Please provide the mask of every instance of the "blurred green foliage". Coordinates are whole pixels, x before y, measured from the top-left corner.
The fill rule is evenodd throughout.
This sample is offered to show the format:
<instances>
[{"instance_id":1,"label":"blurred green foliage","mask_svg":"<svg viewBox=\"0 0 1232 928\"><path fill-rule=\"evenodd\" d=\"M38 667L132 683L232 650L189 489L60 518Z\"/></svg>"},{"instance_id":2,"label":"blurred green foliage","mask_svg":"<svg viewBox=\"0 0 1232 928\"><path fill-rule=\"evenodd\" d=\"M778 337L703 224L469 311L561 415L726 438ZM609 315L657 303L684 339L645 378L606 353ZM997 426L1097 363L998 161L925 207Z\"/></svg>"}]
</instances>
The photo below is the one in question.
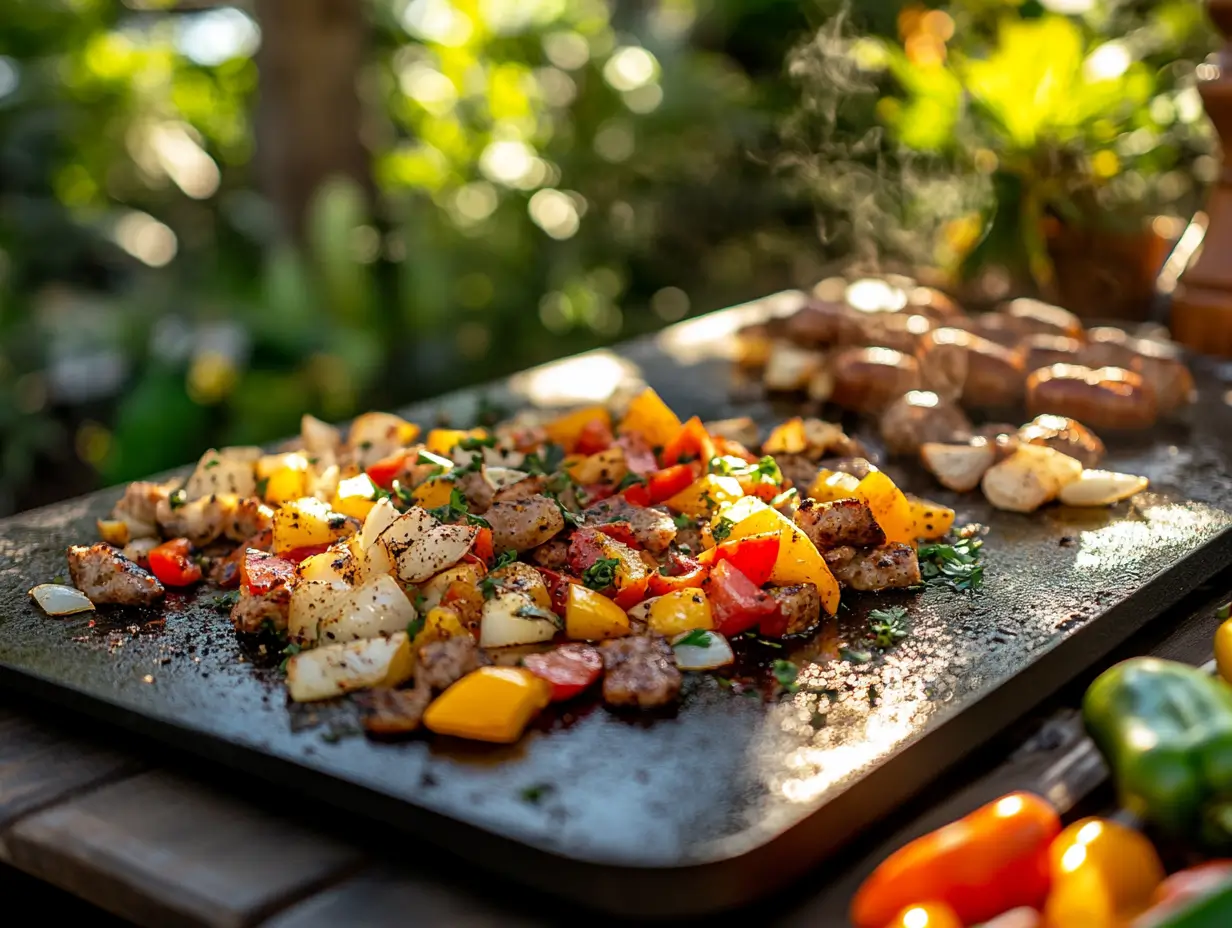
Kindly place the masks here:
<instances>
[{"instance_id":1,"label":"blurred green foliage","mask_svg":"<svg viewBox=\"0 0 1232 928\"><path fill-rule=\"evenodd\" d=\"M259 27L250 9L144 0L10 0L0 25L0 411L5 451L0 511L189 461L207 443L264 441L292 431L305 410L336 420L371 405L389 407L662 325L664 321L805 279L815 272L810 210L769 171L776 123L792 99L781 61L809 24L792 0L666 0L620 5L596 0L374 0L365 4L370 46L360 82L377 202L371 211L357 186L341 179L318 191L301 248L282 242L254 166Z\"/></svg>"},{"instance_id":2,"label":"blurred green foliage","mask_svg":"<svg viewBox=\"0 0 1232 928\"><path fill-rule=\"evenodd\" d=\"M915 266L1031 262L1040 217L1097 223L1191 208L1215 162L1193 85L1195 67L1214 42L1197 4L1184 0L1048 0L951 0L938 10L881 0L636 0L361 0L368 31L365 63L358 74L375 201L342 177L317 190L300 244L287 243L258 171L261 25L246 0L7 0L0 33L0 513L181 464L210 444L265 441L293 431L303 411L338 420L370 406L387 408L657 327L668 321L791 285L807 286L836 263ZM1093 61L1115 74L1091 80Z\"/></svg>"}]
</instances>

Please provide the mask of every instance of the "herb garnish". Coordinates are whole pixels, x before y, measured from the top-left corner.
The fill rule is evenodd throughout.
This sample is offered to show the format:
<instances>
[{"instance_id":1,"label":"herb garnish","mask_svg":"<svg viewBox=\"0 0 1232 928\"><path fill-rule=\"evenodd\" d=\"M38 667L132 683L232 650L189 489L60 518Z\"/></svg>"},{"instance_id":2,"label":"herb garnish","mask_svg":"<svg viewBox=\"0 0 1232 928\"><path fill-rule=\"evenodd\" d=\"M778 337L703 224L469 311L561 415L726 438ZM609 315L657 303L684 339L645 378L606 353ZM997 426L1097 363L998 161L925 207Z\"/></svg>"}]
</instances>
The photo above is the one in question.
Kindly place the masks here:
<instances>
[{"instance_id":1,"label":"herb garnish","mask_svg":"<svg viewBox=\"0 0 1232 928\"><path fill-rule=\"evenodd\" d=\"M585 524L585 520L583 516L573 512L566 507L555 492L545 491L544 495L555 502L566 524L575 528L580 528Z\"/></svg>"},{"instance_id":2,"label":"herb garnish","mask_svg":"<svg viewBox=\"0 0 1232 928\"><path fill-rule=\"evenodd\" d=\"M423 630L426 624L426 616L419 615L408 623L406 630L408 637L413 641Z\"/></svg>"},{"instance_id":3,"label":"herb garnish","mask_svg":"<svg viewBox=\"0 0 1232 928\"><path fill-rule=\"evenodd\" d=\"M451 491L449 503L443 506L426 510L442 523L452 523L463 517L468 524L490 528L490 524L483 517L469 513L469 505L465 497L455 486Z\"/></svg>"},{"instance_id":4,"label":"herb garnish","mask_svg":"<svg viewBox=\"0 0 1232 928\"><path fill-rule=\"evenodd\" d=\"M219 458L215 457L206 462L203 466L203 469L208 470L218 466L221 463Z\"/></svg>"},{"instance_id":5,"label":"herb garnish","mask_svg":"<svg viewBox=\"0 0 1232 928\"><path fill-rule=\"evenodd\" d=\"M940 543L919 545L918 554L922 578L925 582L944 584L957 591L976 592L982 583L984 566L980 563L982 540L974 536L961 537L952 544Z\"/></svg>"},{"instance_id":6,"label":"herb garnish","mask_svg":"<svg viewBox=\"0 0 1232 928\"><path fill-rule=\"evenodd\" d=\"M531 453L526 455L523 462L523 468L532 474L550 475L556 472L563 461L565 454L563 447L549 442L543 446L541 451Z\"/></svg>"},{"instance_id":7,"label":"herb garnish","mask_svg":"<svg viewBox=\"0 0 1232 928\"><path fill-rule=\"evenodd\" d=\"M789 692L796 692L799 688L797 681L799 669L793 662L783 659L776 659L771 665L772 672L779 685Z\"/></svg>"},{"instance_id":8,"label":"herb garnish","mask_svg":"<svg viewBox=\"0 0 1232 928\"><path fill-rule=\"evenodd\" d=\"M268 489L269 479L268 477L264 477L257 480L255 485L256 495L262 499L264 499Z\"/></svg>"},{"instance_id":9,"label":"herb garnish","mask_svg":"<svg viewBox=\"0 0 1232 928\"><path fill-rule=\"evenodd\" d=\"M891 647L898 641L907 636L908 632L906 621L907 610L903 607L891 607L893 608L871 610L869 614L870 629L876 646L883 649Z\"/></svg>"},{"instance_id":10,"label":"herb garnish","mask_svg":"<svg viewBox=\"0 0 1232 928\"><path fill-rule=\"evenodd\" d=\"M538 804L541 800L554 791L555 787L550 784L544 783L527 786L520 791L519 795L522 800L531 804Z\"/></svg>"},{"instance_id":11,"label":"herb garnish","mask_svg":"<svg viewBox=\"0 0 1232 928\"><path fill-rule=\"evenodd\" d=\"M413 492L410 488L403 485L396 479L391 483L392 491L392 500L396 506L410 508L415 502Z\"/></svg>"},{"instance_id":12,"label":"herb garnish","mask_svg":"<svg viewBox=\"0 0 1232 928\"><path fill-rule=\"evenodd\" d=\"M518 617L526 619L548 621L559 629L563 630L564 623L560 616L551 610L545 609L537 605L532 604L520 607L514 614Z\"/></svg>"},{"instance_id":13,"label":"herb garnish","mask_svg":"<svg viewBox=\"0 0 1232 928\"><path fill-rule=\"evenodd\" d=\"M647 482L645 478L631 471L629 471L621 480L617 485L615 492L619 493L633 486L640 485L644 486Z\"/></svg>"},{"instance_id":14,"label":"herb garnish","mask_svg":"<svg viewBox=\"0 0 1232 928\"><path fill-rule=\"evenodd\" d=\"M284 656L279 666L279 670L285 674L289 660L289 658L301 652L302 648L298 643L290 643L281 652Z\"/></svg>"},{"instance_id":15,"label":"herb garnish","mask_svg":"<svg viewBox=\"0 0 1232 928\"><path fill-rule=\"evenodd\" d=\"M672 645L674 648L683 646L692 647L708 647L710 643L710 633L707 629L692 629L683 637Z\"/></svg>"},{"instance_id":16,"label":"herb garnish","mask_svg":"<svg viewBox=\"0 0 1232 928\"><path fill-rule=\"evenodd\" d=\"M492 567L492 572L513 563L517 560L517 551L512 549L501 553L496 557Z\"/></svg>"},{"instance_id":17,"label":"herb garnish","mask_svg":"<svg viewBox=\"0 0 1232 928\"><path fill-rule=\"evenodd\" d=\"M684 513L679 513L673 517L673 522L677 530L686 530L696 525L694 518Z\"/></svg>"},{"instance_id":18,"label":"herb garnish","mask_svg":"<svg viewBox=\"0 0 1232 928\"><path fill-rule=\"evenodd\" d=\"M497 591L504 588L501 578L493 576L489 573L479 580L477 585L485 600L491 599L495 595Z\"/></svg>"},{"instance_id":19,"label":"herb garnish","mask_svg":"<svg viewBox=\"0 0 1232 928\"><path fill-rule=\"evenodd\" d=\"M496 436L488 435L483 437L469 436L459 441L456 447L463 451L479 451L484 448L494 448L496 444Z\"/></svg>"},{"instance_id":20,"label":"herb garnish","mask_svg":"<svg viewBox=\"0 0 1232 928\"><path fill-rule=\"evenodd\" d=\"M427 464L435 465L440 468L442 472L453 468L454 464L452 460L421 448L417 453L416 464L420 465Z\"/></svg>"},{"instance_id":21,"label":"herb garnish","mask_svg":"<svg viewBox=\"0 0 1232 928\"><path fill-rule=\"evenodd\" d=\"M727 539L730 535L735 525L734 521L725 517L720 517L716 525L712 526L712 536L716 542L721 542Z\"/></svg>"},{"instance_id":22,"label":"herb garnish","mask_svg":"<svg viewBox=\"0 0 1232 928\"><path fill-rule=\"evenodd\" d=\"M586 586L594 590L601 590L609 588L614 584L617 570L621 564L620 560L616 558L600 558L584 570L581 579Z\"/></svg>"},{"instance_id":23,"label":"herb garnish","mask_svg":"<svg viewBox=\"0 0 1232 928\"><path fill-rule=\"evenodd\" d=\"M232 607L238 603L240 595L239 590L233 590L215 597L210 604L220 611L229 611Z\"/></svg>"},{"instance_id":24,"label":"herb garnish","mask_svg":"<svg viewBox=\"0 0 1232 928\"><path fill-rule=\"evenodd\" d=\"M709 473L748 479L758 484L782 485L783 476L775 459L769 455L763 456L757 463L749 463L741 458L729 455L712 458L709 463Z\"/></svg>"},{"instance_id":25,"label":"herb garnish","mask_svg":"<svg viewBox=\"0 0 1232 928\"><path fill-rule=\"evenodd\" d=\"M187 501L185 488L180 488L171 493L168 498L170 508L174 510L180 508L185 505Z\"/></svg>"}]
</instances>

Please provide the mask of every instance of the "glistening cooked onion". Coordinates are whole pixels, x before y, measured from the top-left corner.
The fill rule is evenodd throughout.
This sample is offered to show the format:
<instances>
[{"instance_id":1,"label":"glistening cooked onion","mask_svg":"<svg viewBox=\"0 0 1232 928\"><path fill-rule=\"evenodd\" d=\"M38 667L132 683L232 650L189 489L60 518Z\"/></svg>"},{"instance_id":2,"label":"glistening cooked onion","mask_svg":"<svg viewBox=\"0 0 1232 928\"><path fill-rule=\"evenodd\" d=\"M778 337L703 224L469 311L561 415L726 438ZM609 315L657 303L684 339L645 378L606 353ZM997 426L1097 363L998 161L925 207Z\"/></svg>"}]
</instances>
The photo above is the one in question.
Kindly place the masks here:
<instances>
[{"instance_id":1,"label":"glistening cooked onion","mask_svg":"<svg viewBox=\"0 0 1232 928\"><path fill-rule=\"evenodd\" d=\"M41 584L27 591L43 611L52 616L64 616L86 611L93 611L95 607L91 600L78 589L64 584Z\"/></svg>"}]
</instances>

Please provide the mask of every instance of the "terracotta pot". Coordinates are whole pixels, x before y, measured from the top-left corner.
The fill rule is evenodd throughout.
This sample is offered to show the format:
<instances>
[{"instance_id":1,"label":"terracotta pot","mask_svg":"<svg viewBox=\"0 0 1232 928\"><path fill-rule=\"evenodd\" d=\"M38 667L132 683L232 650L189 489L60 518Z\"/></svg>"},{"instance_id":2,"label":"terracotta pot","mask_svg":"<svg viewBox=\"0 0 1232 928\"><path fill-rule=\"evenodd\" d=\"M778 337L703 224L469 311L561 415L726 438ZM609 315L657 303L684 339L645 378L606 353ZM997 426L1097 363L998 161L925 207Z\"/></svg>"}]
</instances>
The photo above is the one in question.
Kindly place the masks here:
<instances>
[{"instance_id":1,"label":"terracotta pot","mask_svg":"<svg viewBox=\"0 0 1232 928\"><path fill-rule=\"evenodd\" d=\"M1156 278L1184 227L1184 223L1169 217L1158 217L1138 233L1123 233L1097 229L1056 226L1049 234L1049 254L1055 270L1055 290L1051 300L1084 318L1117 319L1140 321L1148 318L1154 300Z\"/></svg>"}]
</instances>

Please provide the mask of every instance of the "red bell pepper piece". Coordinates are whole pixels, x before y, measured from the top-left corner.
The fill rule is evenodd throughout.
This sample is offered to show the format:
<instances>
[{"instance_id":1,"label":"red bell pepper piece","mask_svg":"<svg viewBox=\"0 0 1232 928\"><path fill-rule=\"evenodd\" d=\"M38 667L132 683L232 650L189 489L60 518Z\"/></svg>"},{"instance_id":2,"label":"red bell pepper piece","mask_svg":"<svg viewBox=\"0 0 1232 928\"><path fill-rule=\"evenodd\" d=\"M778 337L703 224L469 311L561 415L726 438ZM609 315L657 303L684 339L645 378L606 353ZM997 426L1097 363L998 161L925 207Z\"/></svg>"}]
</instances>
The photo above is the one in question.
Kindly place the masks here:
<instances>
[{"instance_id":1,"label":"red bell pepper piece","mask_svg":"<svg viewBox=\"0 0 1232 928\"><path fill-rule=\"evenodd\" d=\"M725 541L716 546L701 553L698 558L699 563L710 567L722 560L729 561L756 586L760 587L768 582L779 553L780 537L776 531Z\"/></svg>"},{"instance_id":2,"label":"red bell pepper piece","mask_svg":"<svg viewBox=\"0 0 1232 928\"><path fill-rule=\"evenodd\" d=\"M651 500L648 488L644 483L638 483L630 486L622 492L624 499L631 505L644 508L651 505Z\"/></svg>"},{"instance_id":3,"label":"red bell pepper piece","mask_svg":"<svg viewBox=\"0 0 1232 928\"><path fill-rule=\"evenodd\" d=\"M578 454L589 455L604 451L612 445L615 440L608 422L600 418L594 418L581 429L574 447L574 452Z\"/></svg>"},{"instance_id":4,"label":"red bell pepper piece","mask_svg":"<svg viewBox=\"0 0 1232 928\"><path fill-rule=\"evenodd\" d=\"M770 616L778 609L778 604L772 596L758 587L728 560L720 560L711 570L704 588L710 601L715 621L715 630L729 637L751 629Z\"/></svg>"},{"instance_id":5,"label":"red bell pepper piece","mask_svg":"<svg viewBox=\"0 0 1232 928\"><path fill-rule=\"evenodd\" d=\"M401 471L410 451L399 451L394 454L375 462L366 469L367 474L374 484L387 491L392 490L392 483Z\"/></svg>"},{"instance_id":6,"label":"red bell pepper piece","mask_svg":"<svg viewBox=\"0 0 1232 928\"><path fill-rule=\"evenodd\" d=\"M702 587L710 572L709 568L701 564L694 559L674 552L666 566L667 574L657 571L651 572L649 580L648 589L650 596L658 596L684 589Z\"/></svg>"},{"instance_id":7,"label":"red bell pepper piece","mask_svg":"<svg viewBox=\"0 0 1232 928\"><path fill-rule=\"evenodd\" d=\"M249 592L257 595L269 592L279 585L286 585L296 574L296 564L290 560L255 549L248 549L245 553L241 569L242 586Z\"/></svg>"},{"instance_id":8,"label":"red bell pepper piece","mask_svg":"<svg viewBox=\"0 0 1232 928\"><path fill-rule=\"evenodd\" d=\"M175 538L152 549L148 554L149 567L154 576L166 586L173 587L187 587L202 580L202 568L191 559L192 546L188 538Z\"/></svg>"},{"instance_id":9,"label":"red bell pepper piece","mask_svg":"<svg viewBox=\"0 0 1232 928\"><path fill-rule=\"evenodd\" d=\"M568 643L547 652L527 655L523 660L524 667L551 685L551 700L562 701L575 697L597 681L603 669L602 659L598 650L593 646L582 643Z\"/></svg>"},{"instance_id":10,"label":"red bell pepper piece","mask_svg":"<svg viewBox=\"0 0 1232 928\"><path fill-rule=\"evenodd\" d=\"M576 576L584 577L586 570L601 559L614 558L619 561L613 585L599 591L613 599L616 604L627 610L645 598L649 579L649 572L636 551L597 528L582 528L574 533L571 539L567 556L569 568Z\"/></svg>"},{"instance_id":11,"label":"red bell pepper piece","mask_svg":"<svg viewBox=\"0 0 1232 928\"><path fill-rule=\"evenodd\" d=\"M321 543L321 544L297 547L280 555L283 558L296 564L300 563L307 558L325 552L329 547L329 543Z\"/></svg>"},{"instance_id":12,"label":"red bell pepper piece","mask_svg":"<svg viewBox=\"0 0 1232 928\"><path fill-rule=\"evenodd\" d=\"M538 567L537 569L542 576L548 589L551 598L553 611L562 617L565 615L570 586L576 584L581 585L581 581L575 577L548 568Z\"/></svg>"},{"instance_id":13,"label":"red bell pepper piece","mask_svg":"<svg viewBox=\"0 0 1232 928\"><path fill-rule=\"evenodd\" d=\"M471 552L486 564L490 564L494 557L494 548L492 530L485 526L480 526L477 531L472 545Z\"/></svg>"},{"instance_id":14,"label":"red bell pepper piece","mask_svg":"<svg viewBox=\"0 0 1232 928\"><path fill-rule=\"evenodd\" d=\"M695 416L684 423L678 433L664 448L660 457L663 466L667 467L685 461L700 461L703 468L707 466L709 462L715 455L714 444L699 418Z\"/></svg>"},{"instance_id":15,"label":"red bell pepper piece","mask_svg":"<svg viewBox=\"0 0 1232 928\"><path fill-rule=\"evenodd\" d=\"M726 456L739 457L751 464L757 464L760 458L739 442L719 436L712 436L716 456Z\"/></svg>"},{"instance_id":16,"label":"red bell pepper piece","mask_svg":"<svg viewBox=\"0 0 1232 928\"><path fill-rule=\"evenodd\" d=\"M682 491L692 484L697 478L698 471L694 466L687 464L678 464L657 471L649 476L647 484L647 491L651 504L662 502Z\"/></svg>"},{"instance_id":17,"label":"red bell pepper piece","mask_svg":"<svg viewBox=\"0 0 1232 928\"><path fill-rule=\"evenodd\" d=\"M658 464L653 451L644 438L636 433L622 434L615 443L624 450L625 462L629 470L638 475L645 477L658 469Z\"/></svg>"},{"instance_id":18,"label":"red bell pepper piece","mask_svg":"<svg viewBox=\"0 0 1232 928\"><path fill-rule=\"evenodd\" d=\"M631 522L622 520L620 521L601 523L594 526L601 532L629 547L640 550L643 546L634 533Z\"/></svg>"}]
</instances>

